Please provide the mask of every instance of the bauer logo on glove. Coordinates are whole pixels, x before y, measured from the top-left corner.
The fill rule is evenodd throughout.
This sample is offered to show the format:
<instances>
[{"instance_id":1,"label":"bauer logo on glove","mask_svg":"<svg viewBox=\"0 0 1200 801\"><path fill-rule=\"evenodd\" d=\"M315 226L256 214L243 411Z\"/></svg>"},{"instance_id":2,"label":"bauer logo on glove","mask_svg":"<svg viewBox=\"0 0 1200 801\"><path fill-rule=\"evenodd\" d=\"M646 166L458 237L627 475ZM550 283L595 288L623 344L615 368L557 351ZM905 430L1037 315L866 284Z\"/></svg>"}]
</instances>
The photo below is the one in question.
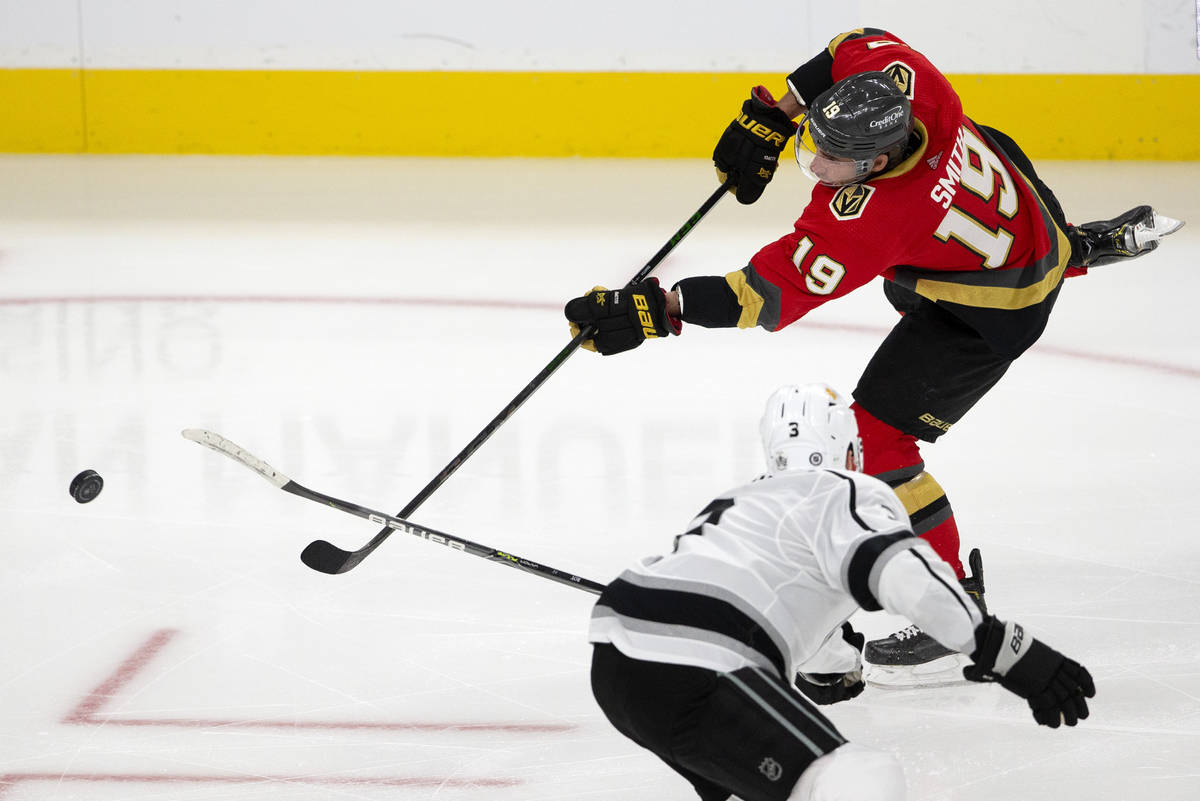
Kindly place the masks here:
<instances>
[{"instance_id":1,"label":"bauer logo on glove","mask_svg":"<svg viewBox=\"0 0 1200 801\"><path fill-rule=\"evenodd\" d=\"M782 149L786 144L787 136L759 122L744 111L737 118L737 123L753 135L763 139L767 143Z\"/></svg>"},{"instance_id":2,"label":"bauer logo on glove","mask_svg":"<svg viewBox=\"0 0 1200 801\"><path fill-rule=\"evenodd\" d=\"M637 312L638 320L642 326L644 338L654 338L658 337L656 326L650 312L650 305L645 294L632 294L634 305Z\"/></svg>"},{"instance_id":3,"label":"bauer logo on glove","mask_svg":"<svg viewBox=\"0 0 1200 801\"><path fill-rule=\"evenodd\" d=\"M740 203L749 204L758 200L778 166L778 155L798 127L777 105L765 87L757 86L752 90L750 98L744 102L740 113L727 127L714 149L713 158L718 176L723 183L731 179L734 185L731 189Z\"/></svg>"},{"instance_id":4,"label":"bauer logo on glove","mask_svg":"<svg viewBox=\"0 0 1200 801\"><path fill-rule=\"evenodd\" d=\"M591 337L582 343L582 347L607 355L618 353L635 348L648 338L657 338L680 333L682 322L666 313L666 296L657 279L651 278L622 289L610 291L605 287L597 286L583 296L573 299L566 304L564 312L569 321L573 338L586 329L590 331Z\"/></svg>"},{"instance_id":5,"label":"bauer logo on glove","mask_svg":"<svg viewBox=\"0 0 1200 801\"><path fill-rule=\"evenodd\" d=\"M1062 725L1073 726L1090 715L1086 699L1094 697L1096 691L1093 678L1085 667L1032 637L1018 624L988 616L977 628L975 635L977 648L971 655L974 664L963 668L963 676L970 681L993 681L1026 700L1037 723L1052 728Z\"/></svg>"}]
</instances>

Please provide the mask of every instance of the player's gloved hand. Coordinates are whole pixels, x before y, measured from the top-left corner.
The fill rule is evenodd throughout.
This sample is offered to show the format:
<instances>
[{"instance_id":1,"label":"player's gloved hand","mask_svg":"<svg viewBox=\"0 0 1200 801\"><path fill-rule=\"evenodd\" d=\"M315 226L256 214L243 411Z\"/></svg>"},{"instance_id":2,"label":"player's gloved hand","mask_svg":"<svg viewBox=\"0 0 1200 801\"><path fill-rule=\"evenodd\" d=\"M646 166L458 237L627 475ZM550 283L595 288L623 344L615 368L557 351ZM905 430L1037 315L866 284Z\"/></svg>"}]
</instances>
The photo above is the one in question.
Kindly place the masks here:
<instances>
[{"instance_id":1,"label":"player's gloved hand","mask_svg":"<svg viewBox=\"0 0 1200 801\"><path fill-rule=\"evenodd\" d=\"M1061 724L1072 726L1089 715L1086 699L1095 696L1094 682L1086 668L1030 636L1019 624L1003 622L989 615L975 631L976 649L971 655L974 664L963 669L964 678L973 681L996 681L1010 691L1027 700L1036 722L1054 729Z\"/></svg>"},{"instance_id":2,"label":"player's gloved hand","mask_svg":"<svg viewBox=\"0 0 1200 801\"><path fill-rule=\"evenodd\" d=\"M816 704L823 705L836 703L854 698L863 692L865 685L862 678L861 662L858 667L846 673L798 673L795 677L794 682L797 689ZM860 654L865 641L864 636L853 629L848 622L842 625L842 638Z\"/></svg>"},{"instance_id":3,"label":"player's gloved hand","mask_svg":"<svg viewBox=\"0 0 1200 801\"><path fill-rule=\"evenodd\" d=\"M751 96L743 105L740 114L729 125L718 141L712 157L722 184L731 177L735 185L735 196L741 204L751 204L760 197L777 168L779 154L798 127L783 111L776 107L774 99L765 87L757 86L751 91Z\"/></svg>"},{"instance_id":4,"label":"player's gloved hand","mask_svg":"<svg viewBox=\"0 0 1200 801\"><path fill-rule=\"evenodd\" d=\"M578 336L583 327L594 326L596 330L592 338L584 341L581 346L608 356L638 347L646 339L681 333L682 321L666 314L666 294L655 277L621 289L611 290L598 286L583 296L570 300L564 309L573 336Z\"/></svg>"},{"instance_id":5,"label":"player's gloved hand","mask_svg":"<svg viewBox=\"0 0 1200 801\"><path fill-rule=\"evenodd\" d=\"M793 682L799 691L816 704L827 705L851 699L862 693L865 687L860 668L844 674L817 673L813 674L797 673Z\"/></svg>"}]
</instances>

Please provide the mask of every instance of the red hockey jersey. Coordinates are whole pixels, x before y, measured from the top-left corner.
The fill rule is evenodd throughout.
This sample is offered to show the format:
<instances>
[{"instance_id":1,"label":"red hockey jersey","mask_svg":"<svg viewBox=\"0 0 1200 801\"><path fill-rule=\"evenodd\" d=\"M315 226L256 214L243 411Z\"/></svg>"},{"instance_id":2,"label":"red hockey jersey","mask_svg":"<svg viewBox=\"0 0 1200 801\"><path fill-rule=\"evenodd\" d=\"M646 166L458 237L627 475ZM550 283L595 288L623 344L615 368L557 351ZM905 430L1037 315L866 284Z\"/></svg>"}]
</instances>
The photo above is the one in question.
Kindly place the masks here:
<instances>
[{"instance_id":1,"label":"red hockey jersey","mask_svg":"<svg viewBox=\"0 0 1200 801\"><path fill-rule=\"evenodd\" d=\"M844 295L880 275L923 296L963 310L1026 310L1045 301L1061 283L1072 250L1068 239L1031 183L987 132L964 115L960 99L947 80L925 57L891 34L866 29L839 36L829 45L834 82L857 72L876 70L889 74L911 101L915 128L922 141L918 149L896 167L861 184L838 187L818 185L792 232L758 251L746 268L725 277L742 307L739 327L783 328L826 301Z\"/></svg>"}]
</instances>

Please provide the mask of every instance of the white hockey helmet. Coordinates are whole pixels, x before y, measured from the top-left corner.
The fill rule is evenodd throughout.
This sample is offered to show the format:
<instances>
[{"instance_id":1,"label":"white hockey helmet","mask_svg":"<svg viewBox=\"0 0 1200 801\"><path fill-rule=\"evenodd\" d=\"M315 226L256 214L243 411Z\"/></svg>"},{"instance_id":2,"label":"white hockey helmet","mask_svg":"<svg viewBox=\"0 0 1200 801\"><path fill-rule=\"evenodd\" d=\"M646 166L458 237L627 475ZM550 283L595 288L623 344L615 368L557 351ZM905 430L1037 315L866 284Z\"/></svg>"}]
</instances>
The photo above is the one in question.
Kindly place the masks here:
<instances>
[{"instance_id":1,"label":"white hockey helmet","mask_svg":"<svg viewBox=\"0 0 1200 801\"><path fill-rule=\"evenodd\" d=\"M854 414L845 398L825 383L813 383L801 386L787 385L779 388L769 398L759 426L769 472L775 473L790 469L821 467L856 470L862 470L862 447Z\"/></svg>"}]
</instances>

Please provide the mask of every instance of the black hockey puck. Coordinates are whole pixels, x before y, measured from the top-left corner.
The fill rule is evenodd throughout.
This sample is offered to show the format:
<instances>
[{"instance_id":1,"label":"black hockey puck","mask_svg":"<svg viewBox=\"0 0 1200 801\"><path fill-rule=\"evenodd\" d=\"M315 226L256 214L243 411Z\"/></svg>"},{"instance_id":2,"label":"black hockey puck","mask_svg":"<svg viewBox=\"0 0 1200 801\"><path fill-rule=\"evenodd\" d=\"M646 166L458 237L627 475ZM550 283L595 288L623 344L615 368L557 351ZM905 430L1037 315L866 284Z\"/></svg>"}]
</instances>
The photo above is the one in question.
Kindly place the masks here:
<instances>
[{"instance_id":1,"label":"black hockey puck","mask_svg":"<svg viewBox=\"0 0 1200 801\"><path fill-rule=\"evenodd\" d=\"M102 478L96 471L89 469L78 474L70 483L69 491L72 497L79 503L89 503L99 495L103 488L104 483Z\"/></svg>"}]
</instances>

